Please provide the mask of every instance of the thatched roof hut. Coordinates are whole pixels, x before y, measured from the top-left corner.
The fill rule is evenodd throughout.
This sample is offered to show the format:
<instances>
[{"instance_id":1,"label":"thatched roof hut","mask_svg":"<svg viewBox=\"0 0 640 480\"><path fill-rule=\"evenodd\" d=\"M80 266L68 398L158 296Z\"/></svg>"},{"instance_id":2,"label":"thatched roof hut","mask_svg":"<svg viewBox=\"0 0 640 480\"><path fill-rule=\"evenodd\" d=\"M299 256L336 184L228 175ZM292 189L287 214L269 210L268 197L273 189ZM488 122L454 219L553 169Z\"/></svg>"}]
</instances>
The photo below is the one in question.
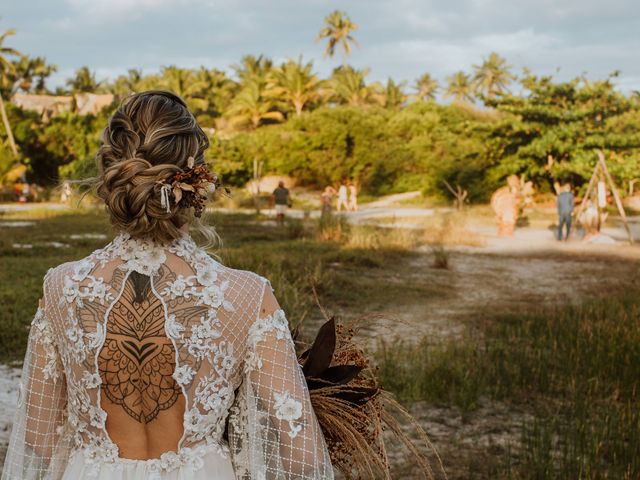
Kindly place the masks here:
<instances>
[{"instance_id":1,"label":"thatched roof hut","mask_svg":"<svg viewBox=\"0 0 640 480\"><path fill-rule=\"evenodd\" d=\"M23 109L38 112L45 121L54 116L67 112L74 112L80 115L95 114L99 113L102 109L112 104L114 100L114 95L106 94L80 93L74 96L63 96L43 95L16 93L11 99L13 103Z\"/></svg>"},{"instance_id":2,"label":"thatched roof hut","mask_svg":"<svg viewBox=\"0 0 640 480\"><path fill-rule=\"evenodd\" d=\"M114 94L104 94L83 93L75 95L77 113L81 115L92 114L97 114L104 108L112 104L114 100Z\"/></svg>"},{"instance_id":3,"label":"thatched roof hut","mask_svg":"<svg viewBox=\"0 0 640 480\"><path fill-rule=\"evenodd\" d=\"M73 96L61 96L43 95L16 93L11 99L13 103L23 109L38 112L45 120L62 113L72 111L73 107Z\"/></svg>"}]
</instances>

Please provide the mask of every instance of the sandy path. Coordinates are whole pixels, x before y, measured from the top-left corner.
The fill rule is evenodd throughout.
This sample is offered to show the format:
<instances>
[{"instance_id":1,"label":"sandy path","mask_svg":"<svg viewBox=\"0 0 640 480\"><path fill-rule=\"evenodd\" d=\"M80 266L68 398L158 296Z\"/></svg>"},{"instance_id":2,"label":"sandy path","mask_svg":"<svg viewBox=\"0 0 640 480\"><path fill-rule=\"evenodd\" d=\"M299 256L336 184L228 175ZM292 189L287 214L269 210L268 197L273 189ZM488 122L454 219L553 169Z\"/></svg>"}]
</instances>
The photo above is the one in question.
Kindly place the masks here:
<instances>
[{"instance_id":1,"label":"sandy path","mask_svg":"<svg viewBox=\"0 0 640 480\"><path fill-rule=\"evenodd\" d=\"M447 270L432 269L432 256L428 248L421 249L422 255L411 262L406 273L412 281L426 282L442 291L444 295L405 302L401 298L385 312L380 313L382 323L362 330L365 344L374 349L379 337L400 336L403 340L416 341L424 336L437 343L461 336L475 323L491 318L497 312L515 312L579 302L608 294L640 280L640 246L614 245L590 245L577 241L566 243L556 242L547 230L531 228L518 231L514 237L506 239L487 235L485 247L456 247L450 250L450 266ZM512 405L481 399L479 409L463 415L458 408L441 408L419 402L412 406L411 412L427 432L443 458L450 480L469 478L468 466L476 466L478 472L487 469L482 463L489 451L493 457L509 454L515 461L523 422L532 418L531 413ZM395 465L404 465L405 451L390 443L390 455ZM394 478L405 480L414 478L409 463L398 471Z\"/></svg>"}]
</instances>

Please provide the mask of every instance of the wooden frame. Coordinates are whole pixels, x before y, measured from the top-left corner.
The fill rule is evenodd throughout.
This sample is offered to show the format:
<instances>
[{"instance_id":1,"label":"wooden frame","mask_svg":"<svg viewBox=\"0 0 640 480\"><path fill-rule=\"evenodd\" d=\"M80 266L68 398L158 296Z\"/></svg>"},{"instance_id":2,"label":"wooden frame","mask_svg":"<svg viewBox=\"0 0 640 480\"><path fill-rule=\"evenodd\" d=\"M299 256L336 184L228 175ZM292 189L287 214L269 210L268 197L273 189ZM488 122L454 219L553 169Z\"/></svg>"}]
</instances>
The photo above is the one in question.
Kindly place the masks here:
<instances>
[{"instance_id":1,"label":"wooden frame","mask_svg":"<svg viewBox=\"0 0 640 480\"><path fill-rule=\"evenodd\" d=\"M580 216L585 207L586 201L589 197L598 177L601 172L608 183L618 210L623 222L630 244L634 242L633 236L629 226L627 217L623 207L622 202L617 189L607 167L604 154L602 151L597 151L598 159L584 196L576 215L577 220Z\"/></svg>"}]
</instances>

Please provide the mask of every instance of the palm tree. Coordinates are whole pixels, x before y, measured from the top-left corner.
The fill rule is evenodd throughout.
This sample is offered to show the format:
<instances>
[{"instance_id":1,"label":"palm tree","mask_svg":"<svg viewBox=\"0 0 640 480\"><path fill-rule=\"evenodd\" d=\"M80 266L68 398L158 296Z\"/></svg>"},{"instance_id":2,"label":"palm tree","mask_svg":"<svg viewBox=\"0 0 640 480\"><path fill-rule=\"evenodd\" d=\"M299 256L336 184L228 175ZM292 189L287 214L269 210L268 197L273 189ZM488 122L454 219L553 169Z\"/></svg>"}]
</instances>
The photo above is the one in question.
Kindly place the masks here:
<instances>
[{"instance_id":1,"label":"palm tree","mask_svg":"<svg viewBox=\"0 0 640 480\"><path fill-rule=\"evenodd\" d=\"M119 75L110 87L110 91L118 98L121 99L130 94L141 90L141 85L143 78L142 70L138 69L129 69L126 75Z\"/></svg>"},{"instance_id":2,"label":"palm tree","mask_svg":"<svg viewBox=\"0 0 640 480\"><path fill-rule=\"evenodd\" d=\"M235 126L249 125L253 130L266 120L283 121L285 116L279 111L275 110L274 102L265 93L265 87L256 81L244 83L245 84L233 100L230 107L227 112L230 123Z\"/></svg>"},{"instance_id":3,"label":"palm tree","mask_svg":"<svg viewBox=\"0 0 640 480\"><path fill-rule=\"evenodd\" d=\"M445 93L445 98L452 97L454 102L472 102L473 98L472 93L473 89L470 76L462 71L459 71L447 78L447 89Z\"/></svg>"},{"instance_id":4,"label":"palm tree","mask_svg":"<svg viewBox=\"0 0 640 480\"><path fill-rule=\"evenodd\" d=\"M207 86L206 82L196 77L196 73L193 70L180 68L175 66L162 67L159 87L169 90L182 98L192 111L200 110L202 111L208 109L208 104L205 90Z\"/></svg>"},{"instance_id":5,"label":"palm tree","mask_svg":"<svg viewBox=\"0 0 640 480\"><path fill-rule=\"evenodd\" d=\"M417 79L415 87L416 93L414 96L418 101L434 101L435 99L436 93L439 88L437 80L432 77L429 73L425 73Z\"/></svg>"},{"instance_id":6,"label":"palm tree","mask_svg":"<svg viewBox=\"0 0 640 480\"><path fill-rule=\"evenodd\" d=\"M196 73L196 80L205 84L204 93L208 103L208 113L215 117L219 117L226 111L238 89L238 84L228 77L225 72L215 69L210 70L202 66Z\"/></svg>"},{"instance_id":7,"label":"palm tree","mask_svg":"<svg viewBox=\"0 0 640 480\"><path fill-rule=\"evenodd\" d=\"M13 48L4 46L6 38L16 33L16 29L9 29L0 36L0 79L4 81L9 75L15 72L15 65L6 57L11 56L21 56L20 52ZM4 100L2 96L2 92L0 92L0 112L12 152L16 158L18 154L17 148L9 120L5 109Z\"/></svg>"},{"instance_id":8,"label":"palm tree","mask_svg":"<svg viewBox=\"0 0 640 480\"><path fill-rule=\"evenodd\" d=\"M405 82L401 82L396 84L393 79L389 78L386 85L385 89L381 96L382 101L382 105L386 108L393 109L397 109L401 107L407 100L407 96L404 91L404 88L406 84Z\"/></svg>"},{"instance_id":9,"label":"palm tree","mask_svg":"<svg viewBox=\"0 0 640 480\"><path fill-rule=\"evenodd\" d=\"M292 59L272 71L269 87L269 94L283 101L295 110L296 116L300 116L305 106L321 98L322 94L321 88L323 83L313 72L313 63L309 62L303 65L301 56L297 62Z\"/></svg>"},{"instance_id":10,"label":"palm tree","mask_svg":"<svg viewBox=\"0 0 640 480\"><path fill-rule=\"evenodd\" d=\"M480 94L486 94L489 99L504 93L508 90L508 86L516 77L508 70L512 67L507 64L506 60L493 51L488 58L484 59L482 64L473 66L475 72L473 80L473 86L475 91Z\"/></svg>"},{"instance_id":11,"label":"palm tree","mask_svg":"<svg viewBox=\"0 0 640 480\"><path fill-rule=\"evenodd\" d=\"M268 76L273 68L273 64L272 60L262 55L256 57L252 55L246 55L242 57L240 64L234 64L232 67L239 79L241 84L249 82L257 82L261 84L266 84Z\"/></svg>"},{"instance_id":12,"label":"palm tree","mask_svg":"<svg viewBox=\"0 0 640 480\"><path fill-rule=\"evenodd\" d=\"M378 83L366 84L365 79L369 73L369 69L357 70L350 66L344 66L335 69L330 82L330 90L336 102L353 106L362 106L373 103L384 104L383 92L384 88Z\"/></svg>"},{"instance_id":13,"label":"palm tree","mask_svg":"<svg viewBox=\"0 0 640 480\"><path fill-rule=\"evenodd\" d=\"M66 83L72 93L94 93L103 83L96 80L95 73L90 70L88 66L83 66L76 70L74 78L69 79Z\"/></svg>"},{"instance_id":14,"label":"palm tree","mask_svg":"<svg viewBox=\"0 0 640 480\"><path fill-rule=\"evenodd\" d=\"M325 56L333 57L335 53L336 47L341 46L345 56L350 55L352 49L351 44L358 46L358 42L352 34L357 30L358 26L352 22L346 13L338 10L335 10L324 19L325 25L320 31L316 39L316 43L327 38L327 44L324 53Z\"/></svg>"},{"instance_id":15,"label":"palm tree","mask_svg":"<svg viewBox=\"0 0 640 480\"><path fill-rule=\"evenodd\" d=\"M57 67L51 64L47 64L45 57L29 57L25 55L18 60L13 62L15 69L14 91L20 89L26 92L33 90L36 93L41 94L46 92L46 87L45 83L47 78L53 73L57 71ZM32 87L35 80L35 88Z\"/></svg>"}]
</instances>

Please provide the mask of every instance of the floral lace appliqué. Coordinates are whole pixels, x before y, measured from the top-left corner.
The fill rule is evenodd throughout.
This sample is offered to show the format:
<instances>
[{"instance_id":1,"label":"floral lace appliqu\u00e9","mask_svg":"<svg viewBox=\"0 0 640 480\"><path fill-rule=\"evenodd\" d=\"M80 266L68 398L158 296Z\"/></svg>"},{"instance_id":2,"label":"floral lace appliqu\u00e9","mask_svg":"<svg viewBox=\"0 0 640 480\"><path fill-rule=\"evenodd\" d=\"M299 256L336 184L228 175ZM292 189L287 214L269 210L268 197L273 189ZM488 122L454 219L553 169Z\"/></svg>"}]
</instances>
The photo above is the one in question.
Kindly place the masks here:
<instances>
[{"instance_id":1,"label":"floral lace appliqu\u00e9","mask_svg":"<svg viewBox=\"0 0 640 480\"><path fill-rule=\"evenodd\" d=\"M271 332L275 332L277 340L287 339L291 340L291 335L285 313L282 309L278 309L270 315L266 317L257 319L249 330L247 343L248 345L248 352L245 364L245 374L256 369L262 368L263 363L256 349L258 343L265 340L267 333Z\"/></svg>"},{"instance_id":2,"label":"floral lace appliqu\u00e9","mask_svg":"<svg viewBox=\"0 0 640 480\"><path fill-rule=\"evenodd\" d=\"M286 433L292 438L295 438L302 428L302 426L294 422L302 416L302 404L291 396L290 392L286 391L280 394L274 391L274 396L276 413L275 414L277 419L289 422L290 431Z\"/></svg>"},{"instance_id":3,"label":"floral lace appliqu\u00e9","mask_svg":"<svg viewBox=\"0 0 640 480\"><path fill-rule=\"evenodd\" d=\"M43 373L45 381L46 380L50 379L55 381L59 378L56 349L54 341L54 336L50 325L45 317L44 309L39 307L32 322L33 332L33 338L36 343L42 345L46 358L46 362Z\"/></svg>"}]
</instances>

